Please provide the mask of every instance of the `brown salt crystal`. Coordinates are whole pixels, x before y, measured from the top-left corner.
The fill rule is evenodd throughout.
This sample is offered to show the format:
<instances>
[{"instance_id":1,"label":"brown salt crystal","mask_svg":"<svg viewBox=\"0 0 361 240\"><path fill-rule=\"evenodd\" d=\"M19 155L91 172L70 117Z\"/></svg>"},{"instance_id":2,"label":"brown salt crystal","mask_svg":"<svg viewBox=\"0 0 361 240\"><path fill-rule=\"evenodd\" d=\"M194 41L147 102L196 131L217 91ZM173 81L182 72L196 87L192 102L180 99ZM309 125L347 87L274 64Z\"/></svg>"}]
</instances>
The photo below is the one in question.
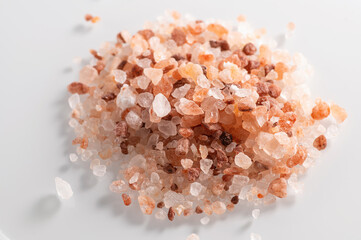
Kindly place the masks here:
<instances>
[{"instance_id":1,"label":"brown salt crystal","mask_svg":"<svg viewBox=\"0 0 361 240\"><path fill-rule=\"evenodd\" d=\"M101 60L104 58L99 55L98 54L96 50L92 49L91 48L90 52L96 59Z\"/></svg>"},{"instance_id":2,"label":"brown salt crystal","mask_svg":"<svg viewBox=\"0 0 361 240\"><path fill-rule=\"evenodd\" d=\"M297 165L302 165L305 160L306 160L307 156L307 151L306 147L302 146L303 145L298 145L296 154L290 158L288 159L286 163L289 168L291 168Z\"/></svg>"},{"instance_id":3,"label":"brown salt crystal","mask_svg":"<svg viewBox=\"0 0 361 240\"><path fill-rule=\"evenodd\" d=\"M120 145L121 150L122 154L128 154L128 145L127 141L123 141L125 142L121 142Z\"/></svg>"},{"instance_id":4,"label":"brown salt crystal","mask_svg":"<svg viewBox=\"0 0 361 240\"><path fill-rule=\"evenodd\" d=\"M124 193L123 192L122 197L123 201L125 205L125 206L129 206L131 204L131 200L130 196Z\"/></svg>"},{"instance_id":5,"label":"brown salt crystal","mask_svg":"<svg viewBox=\"0 0 361 240\"><path fill-rule=\"evenodd\" d=\"M80 95L85 94L89 92L89 87L86 85L82 83L78 82L74 82L70 84L69 84L67 88L68 90L71 94L75 94L76 93Z\"/></svg>"},{"instance_id":6,"label":"brown salt crystal","mask_svg":"<svg viewBox=\"0 0 361 240\"><path fill-rule=\"evenodd\" d=\"M193 182L197 180L200 174L200 169L198 168L187 168L189 169L185 170L186 172L188 181Z\"/></svg>"},{"instance_id":7,"label":"brown salt crystal","mask_svg":"<svg viewBox=\"0 0 361 240\"><path fill-rule=\"evenodd\" d=\"M126 59L125 61L124 59L117 67L117 69L123 70L125 66L127 63Z\"/></svg>"},{"instance_id":8,"label":"brown salt crystal","mask_svg":"<svg viewBox=\"0 0 361 240\"><path fill-rule=\"evenodd\" d=\"M249 43L248 43L243 47L242 51L247 55L252 55L256 53L257 49L254 45L255 44Z\"/></svg>"},{"instance_id":9,"label":"brown salt crystal","mask_svg":"<svg viewBox=\"0 0 361 240\"><path fill-rule=\"evenodd\" d=\"M215 40L210 40L209 42L211 47L213 48L217 48L220 47L221 51L226 51L230 49L228 42L225 40L213 41Z\"/></svg>"},{"instance_id":10,"label":"brown salt crystal","mask_svg":"<svg viewBox=\"0 0 361 240\"><path fill-rule=\"evenodd\" d=\"M199 214L203 213L203 211L201 207L199 206L198 205L195 209L195 213L198 214Z\"/></svg>"},{"instance_id":11,"label":"brown salt crystal","mask_svg":"<svg viewBox=\"0 0 361 240\"><path fill-rule=\"evenodd\" d=\"M178 140L176 149L175 150L176 155L185 155L187 154L189 150L189 146L190 142L187 138L183 138L179 140Z\"/></svg>"},{"instance_id":12,"label":"brown salt crystal","mask_svg":"<svg viewBox=\"0 0 361 240\"><path fill-rule=\"evenodd\" d=\"M174 183L173 183L170 188L172 191L177 191L178 189L178 185Z\"/></svg>"},{"instance_id":13,"label":"brown salt crystal","mask_svg":"<svg viewBox=\"0 0 361 240\"><path fill-rule=\"evenodd\" d=\"M235 196L231 198L231 203L236 204L238 204L239 200L239 198L236 194Z\"/></svg>"},{"instance_id":14,"label":"brown salt crystal","mask_svg":"<svg viewBox=\"0 0 361 240\"><path fill-rule=\"evenodd\" d=\"M256 86L257 90L257 93L261 96L266 95L270 92L269 91L267 84L265 82L259 81L261 82L257 82L255 86Z\"/></svg>"},{"instance_id":15,"label":"brown salt crystal","mask_svg":"<svg viewBox=\"0 0 361 240\"><path fill-rule=\"evenodd\" d=\"M117 36L117 40L122 43L126 43L125 39L124 38L121 33L118 33Z\"/></svg>"},{"instance_id":16,"label":"brown salt crystal","mask_svg":"<svg viewBox=\"0 0 361 240\"><path fill-rule=\"evenodd\" d=\"M176 42L177 46L180 46L184 44L185 42L186 44L186 35L184 31L180 28L176 28L172 31L171 36L171 38Z\"/></svg>"},{"instance_id":17,"label":"brown salt crystal","mask_svg":"<svg viewBox=\"0 0 361 240\"><path fill-rule=\"evenodd\" d=\"M144 68L143 70L143 68L137 65L134 65L132 69L130 74L130 78L134 78L142 75L143 73Z\"/></svg>"},{"instance_id":18,"label":"brown salt crystal","mask_svg":"<svg viewBox=\"0 0 361 240\"><path fill-rule=\"evenodd\" d=\"M168 213L168 219L171 221L173 221L175 216L175 213L172 207L170 207Z\"/></svg>"},{"instance_id":19,"label":"brown salt crystal","mask_svg":"<svg viewBox=\"0 0 361 240\"><path fill-rule=\"evenodd\" d=\"M162 201L157 204L157 208L163 208L165 205L163 201Z\"/></svg>"},{"instance_id":20,"label":"brown salt crystal","mask_svg":"<svg viewBox=\"0 0 361 240\"><path fill-rule=\"evenodd\" d=\"M179 131L179 134L185 138L189 138L193 137L194 133L194 131L190 128L179 128L178 133Z\"/></svg>"},{"instance_id":21,"label":"brown salt crystal","mask_svg":"<svg viewBox=\"0 0 361 240\"><path fill-rule=\"evenodd\" d=\"M270 84L272 85L268 86L269 92L268 92L271 97L276 98L280 96L281 92L281 88L280 88L276 85L274 84Z\"/></svg>"},{"instance_id":22,"label":"brown salt crystal","mask_svg":"<svg viewBox=\"0 0 361 240\"><path fill-rule=\"evenodd\" d=\"M223 167L224 164L228 162L228 158L226 154L223 150L219 149L217 149L216 152L216 166L219 168Z\"/></svg>"},{"instance_id":23,"label":"brown salt crystal","mask_svg":"<svg viewBox=\"0 0 361 240\"><path fill-rule=\"evenodd\" d=\"M311 117L316 120L321 120L329 116L330 112L330 108L328 104L325 102L320 100L316 102L316 106L312 109Z\"/></svg>"},{"instance_id":24,"label":"brown salt crystal","mask_svg":"<svg viewBox=\"0 0 361 240\"><path fill-rule=\"evenodd\" d=\"M225 146L227 146L232 143L233 137L232 139L232 135L226 132L222 132L222 133L219 138L220 138L221 143Z\"/></svg>"},{"instance_id":25,"label":"brown salt crystal","mask_svg":"<svg viewBox=\"0 0 361 240\"><path fill-rule=\"evenodd\" d=\"M116 95L115 94L111 92L112 93L106 93L106 94L102 96L102 99L107 102L108 102L115 99L116 97Z\"/></svg>"},{"instance_id":26,"label":"brown salt crystal","mask_svg":"<svg viewBox=\"0 0 361 240\"><path fill-rule=\"evenodd\" d=\"M94 17L90 14L86 14L84 18L85 18L86 21L91 21L93 18Z\"/></svg>"},{"instance_id":27,"label":"brown salt crystal","mask_svg":"<svg viewBox=\"0 0 361 240\"><path fill-rule=\"evenodd\" d=\"M325 149L327 145L327 140L325 136L323 135L321 135L315 139L313 143L313 146L320 151L321 150Z\"/></svg>"},{"instance_id":28,"label":"brown salt crystal","mask_svg":"<svg viewBox=\"0 0 361 240\"><path fill-rule=\"evenodd\" d=\"M126 122L127 121L120 121L116 124L115 128L115 132L116 136L119 136L124 138L128 137L128 126Z\"/></svg>"},{"instance_id":29,"label":"brown salt crystal","mask_svg":"<svg viewBox=\"0 0 361 240\"><path fill-rule=\"evenodd\" d=\"M176 169L172 164L167 163L163 168L163 171L169 174L172 174L176 172L177 171L177 167Z\"/></svg>"},{"instance_id":30,"label":"brown salt crystal","mask_svg":"<svg viewBox=\"0 0 361 240\"><path fill-rule=\"evenodd\" d=\"M154 36L154 32L151 30L149 29L146 29L138 31L138 35L139 33L145 40L149 40L150 38Z\"/></svg>"},{"instance_id":31,"label":"brown salt crystal","mask_svg":"<svg viewBox=\"0 0 361 240\"><path fill-rule=\"evenodd\" d=\"M176 60L176 61L185 60L185 58L179 54L175 54L175 55L170 56Z\"/></svg>"},{"instance_id":32,"label":"brown salt crystal","mask_svg":"<svg viewBox=\"0 0 361 240\"><path fill-rule=\"evenodd\" d=\"M248 60L248 63L245 67L246 70L250 73L253 69L257 69L260 65L260 62L255 60Z\"/></svg>"},{"instance_id":33,"label":"brown salt crystal","mask_svg":"<svg viewBox=\"0 0 361 240\"><path fill-rule=\"evenodd\" d=\"M275 66L272 64L267 64L265 65L264 66L265 73L266 77L267 75L270 71L274 70Z\"/></svg>"},{"instance_id":34,"label":"brown salt crystal","mask_svg":"<svg viewBox=\"0 0 361 240\"><path fill-rule=\"evenodd\" d=\"M280 178L273 180L270 184L268 188L268 192L272 194L277 197L282 198L286 197L287 195L287 181L283 178Z\"/></svg>"}]
</instances>

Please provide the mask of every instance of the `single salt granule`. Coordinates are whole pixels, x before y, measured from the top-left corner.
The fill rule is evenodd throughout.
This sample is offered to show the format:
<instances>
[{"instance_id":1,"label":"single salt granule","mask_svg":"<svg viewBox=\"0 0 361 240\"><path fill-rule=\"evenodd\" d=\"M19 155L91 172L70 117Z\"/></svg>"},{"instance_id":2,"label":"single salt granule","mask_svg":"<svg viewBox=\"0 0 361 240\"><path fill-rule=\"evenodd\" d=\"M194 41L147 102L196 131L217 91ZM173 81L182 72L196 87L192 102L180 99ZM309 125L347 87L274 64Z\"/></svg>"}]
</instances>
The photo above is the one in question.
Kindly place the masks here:
<instances>
[{"instance_id":1,"label":"single salt granule","mask_svg":"<svg viewBox=\"0 0 361 240\"><path fill-rule=\"evenodd\" d=\"M199 236L197 234L193 233L187 237L186 240L200 240Z\"/></svg>"},{"instance_id":2,"label":"single salt granule","mask_svg":"<svg viewBox=\"0 0 361 240\"><path fill-rule=\"evenodd\" d=\"M57 193L59 197L66 200L71 198L73 196L73 192L70 184L64 180L58 177L55 177L55 184Z\"/></svg>"},{"instance_id":3,"label":"single salt granule","mask_svg":"<svg viewBox=\"0 0 361 240\"><path fill-rule=\"evenodd\" d=\"M250 236L250 240L262 240L261 236L260 235L255 233L251 233Z\"/></svg>"},{"instance_id":4,"label":"single salt granule","mask_svg":"<svg viewBox=\"0 0 361 240\"><path fill-rule=\"evenodd\" d=\"M71 153L69 156L70 161L72 162L76 162L78 159L78 155L74 153Z\"/></svg>"},{"instance_id":5,"label":"single salt granule","mask_svg":"<svg viewBox=\"0 0 361 240\"><path fill-rule=\"evenodd\" d=\"M93 169L93 174L96 176L101 177L105 175L106 171L106 166L104 165L96 165L98 166L94 166Z\"/></svg>"},{"instance_id":6,"label":"single salt granule","mask_svg":"<svg viewBox=\"0 0 361 240\"><path fill-rule=\"evenodd\" d=\"M201 224L206 225L209 223L210 219L210 218L206 216L200 219Z\"/></svg>"},{"instance_id":7,"label":"single salt granule","mask_svg":"<svg viewBox=\"0 0 361 240\"><path fill-rule=\"evenodd\" d=\"M254 219L258 219L258 218L260 214L260 209L256 209L252 210L252 216Z\"/></svg>"}]
</instances>

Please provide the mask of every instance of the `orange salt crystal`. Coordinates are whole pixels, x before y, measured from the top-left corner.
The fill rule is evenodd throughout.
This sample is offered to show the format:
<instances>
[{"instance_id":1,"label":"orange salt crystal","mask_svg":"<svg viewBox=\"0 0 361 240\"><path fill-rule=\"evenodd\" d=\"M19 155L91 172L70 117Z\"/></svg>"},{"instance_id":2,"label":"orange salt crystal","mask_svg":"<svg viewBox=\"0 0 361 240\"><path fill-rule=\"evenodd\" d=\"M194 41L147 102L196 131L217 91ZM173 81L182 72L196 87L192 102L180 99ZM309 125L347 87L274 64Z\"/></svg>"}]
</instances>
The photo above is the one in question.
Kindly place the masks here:
<instances>
[{"instance_id":1,"label":"orange salt crystal","mask_svg":"<svg viewBox=\"0 0 361 240\"><path fill-rule=\"evenodd\" d=\"M334 104L331 104L331 111L332 115L336 120L338 123L342 123L347 117L347 113L346 113L345 109L344 109L336 104L332 103Z\"/></svg>"},{"instance_id":2,"label":"orange salt crystal","mask_svg":"<svg viewBox=\"0 0 361 240\"><path fill-rule=\"evenodd\" d=\"M276 196L276 197L283 198L287 196L287 181L283 178L279 178L274 180L270 183L268 190L268 192Z\"/></svg>"},{"instance_id":3,"label":"orange salt crystal","mask_svg":"<svg viewBox=\"0 0 361 240\"><path fill-rule=\"evenodd\" d=\"M155 207L155 202L152 198L148 196L144 196L140 195L138 198L139 205L143 213L148 215L152 214L153 210Z\"/></svg>"},{"instance_id":4,"label":"orange salt crystal","mask_svg":"<svg viewBox=\"0 0 361 240\"><path fill-rule=\"evenodd\" d=\"M296 27L295 23L291 22L290 21L287 25L287 30L290 31L294 31Z\"/></svg>"},{"instance_id":5,"label":"orange salt crystal","mask_svg":"<svg viewBox=\"0 0 361 240\"><path fill-rule=\"evenodd\" d=\"M270 49L265 45L261 45L259 48L259 59L264 59L265 63L267 63L271 61L272 53Z\"/></svg>"},{"instance_id":6,"label":"orange salt crystal","mask_svg":"<svg viewBox=\"0 0 361 240\"><path fill-rule=\"evenodd\" d=\"M96 16L94 17L93 17L91 21L92 23L96 23L96 22L100 21L100 17Z\"/></svg>"},{"instance_id":7,"label":"orange salt crystal","mask_svg":"<svg viewBox=\"0 0 361 240\"><path fill-rule=\"evenodd\" d=\"M129 195L124 193L123 192L122 197L123 201L125 206L129 206L131 203L131 199Z\"/></svg>"},{"instance_id":8,"label":"orange salt crystal","mask_svg":"<svg viewBox=\"0 0 361 240\"><path fill-rule=\"evenodd\" d=\"M224 34L228 34L228 30L226 28L219 24L214 23L207 25L207 30L214 33L219 37L221 38Z\"/></svg>"},{"instance_id":9,"label":"orange salt crystal","mask_svg":"<svg viewBox=\"0 0 361 240\"><path fill-rule=\"evenodd\" d=\"M84 18L85 18L86 21L91 21L93 18L94 17L90 14L86 14Z\"/></svg>"},{"instance_id":10,"label":"orange salt crystal","mask_svg":"<svg viewBox=\"0 0 361 240\"><path fill-rule=\"evenodd\" d=\"M210 62L214 60L214 56L215 55L211 54L202 53L198 55L198 62L199 60L200 64L204 64L208 62Z\"/></svg>"},{"instance_id":11,"label":"orange salt crystal","mask_svg":"<svg viewBox=\"0 0 361 240\"><path fill-rule=\"evenodd\" d=\"M176 11L172 11L171 14L174 19L177 20L181 18L181 14L180 13Z\"/></svg>"},{"instance_id":12,"label":"orange salt crystal","mask_svg":"<svg viewBox=\"0 0 361 240\"><path fill-rule=\"evenodd\" d=\"M321 120L329 116L330 112L330 109L329 105L325 102L321 100L317 100L316 102L316 106L312 109L311 117L316 120Z\"/></svg>"},{"instance_id":13,"label":"orange salt crystal","mask_svg":"<svg viewBox=\"0 0 361 240\"><path fill-rule=\"evenodd\" d=\"M278 75L277 80L282 80L283 78L283 74L288 71L288 67L282 62L278 62L275 66L275 71L276 71Z\"/></svg>"},{"instance_id":14,"label":"orange salt crystal","mask_svg":"<svg viewBox=\"0 0 361 240\"><path fill-rule=\"evenodd\" d=\"M260 193L256 196L261 199L261 198L265 197Z\"/></svg>"},{"instance_id":15,"label":"orange salt crystal","mask_svg":"<svg viewBox=\"0 0 361 240\"><path fill-rule=\"evenodd\" d=\"M307 151L306 147L299 145L298 145L296 154L287 160L286 165L290 168L291 168L297 165L302 165L305 160L306 160L307 156Z\"/></svg>"},{"instance_id":16,"label":"orange salt crystal","mask_svg":"<svg viewBox=\"0 0 361 240\"><path fill-rule=\"evenodd\" d=\"M237 21L240 22L246 22L246 17L244 15L240 15L237 17Z\"/></svg>"}]
</instances>

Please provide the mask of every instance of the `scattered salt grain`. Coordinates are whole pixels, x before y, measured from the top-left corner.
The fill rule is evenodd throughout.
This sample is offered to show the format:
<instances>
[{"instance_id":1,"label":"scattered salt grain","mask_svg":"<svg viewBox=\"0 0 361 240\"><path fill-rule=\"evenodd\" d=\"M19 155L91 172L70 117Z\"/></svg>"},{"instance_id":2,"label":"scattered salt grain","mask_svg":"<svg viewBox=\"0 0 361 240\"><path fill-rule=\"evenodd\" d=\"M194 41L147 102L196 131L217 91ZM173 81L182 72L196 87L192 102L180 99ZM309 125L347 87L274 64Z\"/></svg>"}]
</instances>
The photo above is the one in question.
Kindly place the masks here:
<instances>
[{"instance_id":1,"label":"scattered salt grain","mask_svg":"<svg viewBox=\"0 0 361 240\"><path fill-rule=\"evenodd\" d=\"M210 219L210 218L206 216L200 219L201 224L206 225L209 223Z\"/></svg>"},{"instance_id":2,"label":"scattered salt grain","mask_svg":"<svg viewBox=\"0 0 361 240\"><path fill-rule=\"evenodd\" d=\"M104 165L96 165L98 166L94 166L93 169L93 174L96 176L101 177L105 175L106 171L106 166Z\"/></svg>"},{"instance_id":3,"label":"scattered salt grain","mask_svg":"<svg viewBox=\"0 0 361 240\"><path fill-rule=\"evenodd\" d=\"M254 219L258 219L258 218L260 214L260 209L253 209L252 212L252 216Z\"/></svg>"},{"instance_id":4,"label":"scattered salt grain","mask_svg":"<svg viewBox=\"0 0 361 240\"><path fill-rule=\"evenodd\" d=\"M250 240L262 240L261 236L260 235L255 233L251 233L250 236Z\"/></svg>"},{"instance_id":5,"label":"scattered salt grain","mask_svg":"<svg viewBox=\"0 0 361 240\"><path fill-rule=\"evenodd\" d=\"M55 177L55 181L56 189L58 195L61 199L65 199L65 200L69 199L73 196L73 192L71 187L69 183L62 179L58 177Z\"/></svg>"},{"instance_id":6,"label":"scattered salt grain","mask_svg":"<svg viewBox=\"0 0 361 240\"><path fill-rule=\"evenodd\" d=\"M121 70L113 70L112 73L114 77L114 80L119 83L123 84L126 80L127 77L125 72Z\"/></svg>"},{"instance_id":7,"label":"scattered salt grain","mask_svg":"<svg viewBox=\"0 0 361 240\"><path fill-rule=\"evenodd\" d=\"M193 233L187 237L186 240L200 240L199 236L197 234Z\"/></svg>"},{"instance_id":8,"label":"scattered salt grain","mask_svg":"<svg viewBox=\"0 0 361 240\"><path fill-rule=\"evenodd\" d=\"M71 153L69 156L70 161L72 162L76 162L78 159L78 155L74 153Z\"/></svg>"}]
</instances>

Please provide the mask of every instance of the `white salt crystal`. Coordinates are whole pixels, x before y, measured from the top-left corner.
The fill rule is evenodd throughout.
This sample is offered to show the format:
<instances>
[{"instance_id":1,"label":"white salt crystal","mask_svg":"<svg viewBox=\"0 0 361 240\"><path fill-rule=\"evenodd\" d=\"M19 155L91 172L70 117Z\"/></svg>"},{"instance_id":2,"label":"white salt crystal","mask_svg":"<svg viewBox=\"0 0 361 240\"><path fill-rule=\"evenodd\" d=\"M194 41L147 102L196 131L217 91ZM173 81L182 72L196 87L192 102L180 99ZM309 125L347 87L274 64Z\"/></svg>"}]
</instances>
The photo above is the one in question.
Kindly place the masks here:
<instances>
[{"instance_id":1,"label":"white salt crystal","mask_svg":"<svg viewBox=\"0 0 361 240\"><path fill-rule=\"evenodd\" d=\"M327 131L325 135L326 138L333 138L337 136L339 132L339 129L337 125L330 125L327 129Z\"/></svg>"},{"instance_id":2,"label":"white salt crystal","mask_svg":"<svg viewBox=\"0 0 361 240\"><path fill-rule=\"evenodd\" d=\"M214 88L209 89L208 94L208 96L211 96L215 98L216 99L222 100L224 99L224 95L223 95L221 90L217 88L213 87Z\"/></svg>"},{"instance_id":3,"label":"white salt crystal","mask_svg":"<svg viewBox=\"0 0 361 240\"><path fill-rule=\"evenodd\" d=\"M179 205L184 204L185 200L185 199L184 195L180 193L176 193L176 192L170 190L164 194L164 203L166 208Z\"/></svg>"},{"instance_id":4,"label":"white salt crystal","mask_svg":"<svg viewBox=\"0 0 361 240\"><path fill-rule=\"evenodd\" d=\"M159 178L160 180L159 175L159 174L155 172L151 172L153 173L150 175L150 181L154 184L158 184L159 182Z\"/></svg>"},{"instance_id":5,"label":"white salt crystal","mask_svg":"<svg viewBox=\"0 0 361 240\"><path fill-rule=\"evenodd\" d=\"M248 169L252 164L252 160L245 154L241 152L239 153L235 156L235 157L234 161L236 165L244 169Z\"/></svg>"},{"instance_id":6,"label":"white salt crystal","mask_svg":"<svg viewBox=\"0 0 361 240\"><path fill-rule=\"evenodd\" d=\"M193 161L190 159L182 159L181 162L182 167L185 169L191 168L193 164Z\"/></svg>"},{"instance_id":7,"label":"white salt crystal","mask_svg":"<svg viewBox=\"0 0 361 240\"><path fill-rule=\"evenodd\" d=\"M122 193L128 190L128 184L127 184L122 180L116 180L118 181L114 181L109 187L110 191L116 193Z\"/></svg>"},{"instance_id":8,"label":"white salt crystal","mask_svg":"<svg viewBox=\"0 0 361 240\"><path fill-rule=\"evenodd\" d=\"M260 235L255 233L251 233L250 236L250 240L262 240L261 236Z\"/></svg>"},{"instance_id":9,"label":"white salt crystal","mask_svg":"<svg viewBox=\"0 0 361 240\"><path fill-rule=\"evenodd\" d=\"M139 115L132 110L126 115L125 119L129 127L133 129L138 130L142 125L142 120Z\"/></svg>"},{"instance_id":10,"label":"white salt crystal","mask_svg":"<svg viewBox=\"0 0 361 240\"><path fill-rule=\"evenodd\" d=\"M93 173L96 177L97 176L101 177L105 175L106 171L106 166L104 165L96 165L98 166L94 166L93 169Z\"/></svg>"},{"instance_id":11,"label":"white salt crystal","mask_svg":"<svg viewBox=\"0 0 361 240\"><path fill-rule=\"evenodd\" d=\"M66 200L71 198L73 196L73 192L71 187L69 183L62 179L58 177L55 177L55 184L57 193L59 197Z\"/></svg>"},{"instance_id":12,"label":"white salt crystal","mask_svg":"<svg viewBox=\"0 0 361 240\"><path fill-rule=\"evenodd\" d=\"M79 125L78 121L76 120L77 119L71 118L68 123L70 127L75 128Z\"/></svg>"},{"instance_id":13,"label":"white salt crystal","mask_svg":"<svg viewBox=\"0 0 361 240\"><path fill-rule=\"evenodd\" d=\"M210 218L206 216L200 219L201 224L206 225L209 223L210 219Z\"/></svg>"},{"instance_id":14,"label":"white salt crystal","mask_svg":"<svg viewBox=\"0 0 361 240\"><path fill-rule=\"evenodd\" d=\"M179 102L179 108L183 114L190 115L197 115L202 114L204 113L202 109L203 108L200 108L198 104L191 100L189 100L185 98L181 98Z\"/></svg>"},{"instance_id":15,"label":"white salt crystal","mask_svg":"<svg viewBox=\"0 0 361 240\"><path fill-rule=\"evenodd\" d=\"M202 171L206 174L208 174L209 171L213 163L213 161L209 159L201 159L200 162L200 167Z\"/></svg>"},{"instance_id":16,"label":"white salt crystal","mask_svg":"<svg viewBox=\"0 0 361 240\"><path fill-rule=\"evenodd\" d=\"M167 213L163 210L162 209L158 209L155 214L155 218L159 220L163 220L167 217Z\"/></svg>"},{"instance_id":17,"label":"white salt crystal","mask_svg":"<svg viewBox=\"0 0 361 240\"><path fill-rule=\"evenodd\" d=\"M256 219L259 217L260 213L260 209L254 209L252 212L252 216L255 220Z\"/></svg>"},{"instance_id":18,"label":"white salt crystal","mask_svg":"<svg viewBox=\"0 0 361 240\"><path fill-rule=\"evenodd\" d=\"M188 236L186 240L200 240L199 236L197 234L193 233L192 234Z\"/></svg>"},{"instance_id":19,"label":"white salt crystal","mask_svg":"<svg viewBox=\"0 0 361 240\"><path fill-rule=\"evenodd\" d=\"M71 109L75 109L80 102L80 98L78 94L76 93L69 97L68 102Z\"/></svg>"},{"instance_id":20,"label":"white salt crystal","mask_svg":"<svg viewBox=\"0 0 361 240\"><path fill-rule=\"evenodd\" d=\"M137 182L140 174L141 173L137 172L129 179L129 184L133 184L133 183Z\"/></svg>"},{"instance_id":21,"label":"white salt crystal","mask_svg":"<svg viewBox=\"0 0 361 240\"><path fill-rule=\"evenodd\" d=\"M245 200L248 192L251 190L252 186L253 185L247 185L243 187L242 188L239 195L239 199L241 200Z\"/></svg>"},{"instance_id":22,"label":"white salt crystal","mask_svg":"<svg viewBox=\"0 0 361 240\"><path fill-rule=\"evenodd\" d=\"M202 190L203 187L202 184L201 184L197 182L193 182L190 186L190 194L194 196L198 196Z\"/></svg>"},{"instance_id":23,"label":"white salt crystal","mask_svg":"<svg viewBox=\"0 0 361 240\"><path fill-rule=\"evenodd\" d=\"M187 93L191 87L191 85L190 84L186 84L181 87L177 88L173 91L171 95L175 98L179 99L184 97Z\"/></svg>"},{"instance_id":24,"label":"white salt crystal","mask_svg":"<svg viewBox=\"0 0 361 240\"><path fill-rule=\"evenodd\" d=\"M149 108L152 104L153 100L153 94L152 94L148 92L143 92L145 93L140 93L137 97L137 102L139 105L140 106L145 108Z\"/></svg>"},{"instance_id":25,"label":"white salt crystal","mask_svg":"<svg viewBox=\"0 0 361 240\"><path fill-rule=\"evenodd\" d=\"M152 104L153 110L156 114L157 116L161 118L167 115L171 111L171 107L169 102L167 98L161 93L158 93L155 97Z\"/></svg>"},{"instance_id":26,"label":"white salt crystal","mask_svg":"<svg viewBox=\"0 0 361 240\"><path fill-rule=\"evenodd\" d=\"M69 156L70 161L72 162L76 162L78 159L78 155L74 153L71 153Z\"/></svg>"},{"instance_id":27,"label":"white salt crystal","mask_svg":"<svg viewBox=\"0 0 361 240\"><path fill-rule=\"evenodd\" d=\"M200 145L199 147L199 151L201 155L201 158L204 159L208 156L208 148L204 145Z\"/></svg>"},{"instance_id":28,"label":"white salt crystal","mask_svg":"<svg viewBox=\"0 0 361 240\"><path fill-rule=\"evenodd\" d=\"M114 80L117 82L121 83L122 85L126 80L127 76L125 72L121 70L115 69L117 70L112 70L112 75L114 76Z\"/></svg>"},{"instance_id":29,"label":"white salt crystal","mask_svg":"<svg viewBox=\"0 0 361 240\"><path fill-rule=\"evenodd\" d=\"M144 90L147 89L148 86L150 82L150 79L144 76L140 76L136 78L137 84L139 87L140 88Z\"/></svg>"},{"instance_id":30,"label":"white salt crystal","mask_svg":"<svg viewBox=\"0 0 361 240\"><path fill-rule=\"evenodd\" d=\"M160 81L161 80L163 75L163 71L162 69L150 68L145 68L144 71L144 75L150 79L151 79L152 83L155 85L157 85Z\"/></svg>"},{"instance_id":31,"label":"white salt crystal","mask_svg":"<svg viewBox=\"0 0 361 240\"><path fill-rule=\"evenodd\" d=\"M117 96L116 103L119 108L123 111L126 109L134 106L136 102L136 95L132 88L128 84L124 84L121 89L118 95Z\"/></svg>"}]
</instances>

